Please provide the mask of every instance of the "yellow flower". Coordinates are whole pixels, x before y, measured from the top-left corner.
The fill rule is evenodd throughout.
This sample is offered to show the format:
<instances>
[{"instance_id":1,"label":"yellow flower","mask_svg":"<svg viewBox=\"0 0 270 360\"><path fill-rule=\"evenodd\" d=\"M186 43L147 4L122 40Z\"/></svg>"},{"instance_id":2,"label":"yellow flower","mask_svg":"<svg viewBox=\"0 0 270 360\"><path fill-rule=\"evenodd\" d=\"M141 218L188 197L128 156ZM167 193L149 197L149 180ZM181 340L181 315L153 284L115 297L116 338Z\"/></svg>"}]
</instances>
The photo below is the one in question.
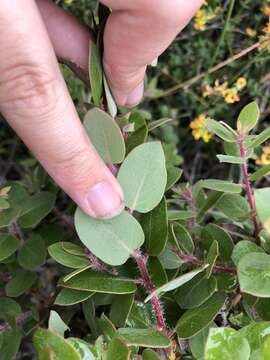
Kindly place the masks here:
<instances>
[{"instance_id":1,"label":"yellow flower","mask_svg":"<svg viewBox=\"0 0 270 360\"><path fill-rule=\"evenodd\" d=\"M193 137L197 140L201 139L205 142L208 143L212 137L214 135L213 134L209 132L207 127L205 123L206 117L206 115L204 114L200 114L198 117L193 120L190 124L190 128L192 129L192 133Z\"/></svg>"},{"instance_id":2,"label":"yellow flower","mask_svg":"<svg viewBox=\"0 0 270 360\"><path fill-rule=\"evenodd\" d=\"M263 151L259 160L258 158L256 161L257 166L258 165L269 165L270 163L270 145L263 147Z\"/></svg>"},{"instance_id":3,"label":"yellow flower","mask_svg":"<svg viewBox=\"0 0 270 360\"><path fill-rule=\"evenodd\" d=\"M265 6L263 9L263 12L266 16L270 16L270 7L269 6Z\"/></svg>"},{"instance_id":4,"label":"yellow flower","mask_svg":"<svg viewBox=\"0 0 270 360\"><path fill-rule=\"evenodd\" d=\"M257 33L257 32L256 30L249 27L248 26L245 30L245 31L248 36L254 38L252 37L256 37Z\"/></svg>"},{"instance_id":5,"label":"yellow flower","mask_svg":"<svg viewBox=\"0 0 270 360\"><path fill-rule=\"evenodd\" d=\"M226 93L224 95L224 101L229 104L232 104L236 102L240 101L240 97L239 97L237 88L236 87L232 87L232 88L227 89Z\"/></svg>"},{"instance_id":6,"label":"yellow flower","mask_svg":"<svg viewBox=\"0 0 270 360\"><path fill-rule=\"evenodd\" d=\"M73 1L74 0L64 0L64 2L66 5L70 5Z\"/></svg>"},{"instance_id":7,"label":"yellow flower","mask_svg":"<svg viewBox=\"0 0 270 360\"><path fill-rule=\"evenodd\" d=\"M241 91L243 89L247 86L247 81L245 77L241 77L239 78L238 78L235 84L236 88Z\"/></svg>"},{"instance_id":8,"label":"yellow flower","mask_svg":"<svg viewBox=\"0 0 270 360\"><path fill-rule=\"evenodd\" d=\"M194 27L196 30L202 31L206 29L206 25L213 19L214 19L219 11L220 8L218 6L215 10L202 8L198 10L195 16L195 20ZM206 3L203 5L207 5L207 1Z\"/></svg>"}]
</instances>

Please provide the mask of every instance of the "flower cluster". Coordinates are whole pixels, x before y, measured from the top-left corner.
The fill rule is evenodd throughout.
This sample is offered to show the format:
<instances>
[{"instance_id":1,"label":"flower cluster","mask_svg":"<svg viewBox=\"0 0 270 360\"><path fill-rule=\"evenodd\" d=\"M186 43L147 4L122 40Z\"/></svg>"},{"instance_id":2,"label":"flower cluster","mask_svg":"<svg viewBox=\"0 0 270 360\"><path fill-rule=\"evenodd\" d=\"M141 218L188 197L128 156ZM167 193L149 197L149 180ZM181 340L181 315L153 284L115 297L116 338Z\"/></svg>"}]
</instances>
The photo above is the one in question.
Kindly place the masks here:
<instances>
[{"instance_id":1,"label":"flower cluster","mask_svg":"<svg viewBox=\"0 0 270 360\"><path fill-rule=\"evenodd\" d=\"M256 164L259 165L269 165L270 163L270 145L266 146L264 146L262 150L262 153L259 159L256 160Z\"/></svg>"},{"instance_id":2,"label":"flower cluster","mask_svg":"<svg viewBox=\"0 0 270 360\"><path fill-rule=\"evenodd\" d=\"M223 97L225 102L229 104L232 104L236 102L240 101L240 99L239 92L240 92L246 87L247 83L247 82L246 78L242 77L241 77L237 79L237 80L233 85L232 87L228 87L228 82L226 81L220 84L219 80L216 80L213 87L206 83L203 87L203 97L214 96L219 96Z\"/></svg>"},{"instance_id":3,"label":"flower cluster","mask_svg":"<svg viewBox=\"0 0 270 360\"><path fill-rule=\"evenodd\" d=\"M205 142L208 143L212 137L214 135L213 134L209 132L205 123L206 118L207 118L205 114L201 114L193 120L190 124L190 128L192 129L192 133L193 137L197 140L201 139Z\"/></svg>"},{"instance_id":4,"label":"flower cluster","mask_svg":"<svg viewBox=\"0 0 270 360\"><path fill-rule=\"evenodd\" d=\"M218 6L216 9L212 9L205 6L197 11L195 18L194 27L196 30L203 31L206 29L206 25L212 20L216 17L220 9ZM205 0L204 5L207 5L207 1L206 2Z\"/></svg>"}]
</instances>

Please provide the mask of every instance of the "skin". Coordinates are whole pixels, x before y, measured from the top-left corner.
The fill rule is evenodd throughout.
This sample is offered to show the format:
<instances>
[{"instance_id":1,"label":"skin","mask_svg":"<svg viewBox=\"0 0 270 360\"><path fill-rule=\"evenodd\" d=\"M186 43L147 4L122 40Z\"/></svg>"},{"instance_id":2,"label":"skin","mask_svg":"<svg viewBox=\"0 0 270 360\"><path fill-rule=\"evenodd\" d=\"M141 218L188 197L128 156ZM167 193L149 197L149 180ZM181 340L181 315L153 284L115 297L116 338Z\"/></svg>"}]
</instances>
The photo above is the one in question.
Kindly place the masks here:
<instances>
[{"instance_id":1,"label":"skin","mask_svg":"<svg viewBox=\"0 0 270 360\"><path fill-rule=\"evenodd\" d=\"M99 157L84 131L58 67L57 58L69 64L81 78L87 78L87 70L89 42L92 38L91 31L81 24L78 20L55 5L49 0L0 0L0 111L8 122L60 187L89 215L98 218L108 218L117 215L123 208L123 193L115 178ZM104 68L115 99L119 105L132 106L140 102L143 95L143 79L147 65L151 63L168 47L175 37L186 25L203 2L203 0L104 0L103 3L111 8L112 12L106 25L104 37Z\"/></svg>"}]
</instances>

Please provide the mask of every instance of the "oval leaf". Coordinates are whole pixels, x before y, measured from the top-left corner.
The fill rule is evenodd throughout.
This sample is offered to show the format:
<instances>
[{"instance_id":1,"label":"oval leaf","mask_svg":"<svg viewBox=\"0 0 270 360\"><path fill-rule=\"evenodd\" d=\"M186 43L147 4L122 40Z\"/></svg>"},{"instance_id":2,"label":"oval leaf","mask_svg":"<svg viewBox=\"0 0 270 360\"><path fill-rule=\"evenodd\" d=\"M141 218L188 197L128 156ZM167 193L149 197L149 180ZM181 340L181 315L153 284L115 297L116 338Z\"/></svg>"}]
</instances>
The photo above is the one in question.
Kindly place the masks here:
<instances>
[{"instance_id":1,"label":"oval leaf","mask_svg":"<svg viewBox=\"0 0 270 360\"><path fill-rule=\"evenodd\" d=\"M219 293L215 293L209 300L199 307L186 311L180 319L177 324L176 329L177 333L180 338L190 338L198 333L203 329L209 325L216 316L220 310L223 306L225 301L225 297Z\"/></svg>"},{"instance_id":2,"label":"oval leaf","mask_svg":"<svg viewBox=\"0 0 270 360\"><path fill-rule=\"evenodd\" d=\"M89 271L85 271L73 277L65 282L60 281L58 285L68 288L78 290L96 292L100 293L121 294L135 293L136 287L133 281L113 276L106 273Z\"/></svg>"},{"instance_id":3,"label":"oval leaf","mask_svg":"<svg viewBox=\"0 0 270 360\"><path fill-rule=\"evenodd\" d=\"M238 118L237 122L237 126L238 130L247 133L253 129L256 125L259 119L260 114L260 110L258 104L254 101L244 107L241 111Z\"/></svg>"},{"instance_id":4,"label":"oval leaf","mask_svg":"<svg viewBox=\"0 0 270 360\"><path fill-rule=\"evenodd\" d=\"M168 223L167 206L165 198L163 198L157 207L150 212L146 214L142 217L142 227L144 231L145 237L145 246L147 253L151 256L157 256L162 253L166 245L168 234Z\"/></svg>"},{"instance_id":5,"label":"oval leaf","mask_svg":"<svg viewBox=\"0 0 270 360\"><path fill-rule=\"evenodd\" d=\"M248 360L250 356L250 347L248 341L239 333L236 330L228 328L212 328L210 330L206 345L205 352L205 360Z\"/></svg>"},{"instance_id":6,"label":"oval leaf","mask_svg":"<svg viewBox=\"0 0 270 360\"><path fill-rule=\"evenodd\" d=\"M249 253L240 259L237 267L237 271L240 285L241 291L259 297L267 298L270 297L270 255L263 253L253 252L255 253Z\"/></svg>"},{"instance_id":7,"label":"oval leaf","mask_svg":"<svg viewBox=\"0 0 270 360\"><path fill-rule=\"evenodd\" d=\"M123 136L119 127L113 118L103 111L97 108L89 110L84 119L84 126L89 137L96 149L99 154L106 163L112 164L116 164L120 163L124 160L125 154L125 144Z\"/></svg>"},{"instance_id":8,"label":"oval leaf","mask_svg":"<svg viewBox=\"0 0 270 360\"><path fill-rule=\"evenodd\" d=\"M123 189L125 197L125 202L127 207L133 210L136 210L143 213L147 213L157 206L161 200L164 194L167 181L167 176L164 153L161 144L158 142L148 142L150 143L143 144L137 147L127 156L120 169L118 175L118 179Z\"/></svg>"},{"instance_id":9,"label":"oval leaf","mask_svg":"<svg viewBox=\"0 0 270 360\"><path fill-rule=\"evenodd\" d=\"M153 292L145 299L145 303L149 301L153 296L157 296L162 293L171 291L183 285L189 281L198 274L203 271L208 267L208 263L200 268L187 273L176 278L172 280L158 288Z\"/></svg>"},{"instance_id":10,"label":"oval leaf","mask_svg":"<svg viewBox=\"0 0 270 360\"><path fill-rule=\"evenodd\" d=\"M104 262L111 265L120 265L125 263L134 250L140 247L144 241L144 234L140 225L136 219L127 212L123 212L118 216L112 219L101 221L90 217L83 212L78 208L75 214L75 225L79 238L90 251Z\"/></svg>"}]
</instances>

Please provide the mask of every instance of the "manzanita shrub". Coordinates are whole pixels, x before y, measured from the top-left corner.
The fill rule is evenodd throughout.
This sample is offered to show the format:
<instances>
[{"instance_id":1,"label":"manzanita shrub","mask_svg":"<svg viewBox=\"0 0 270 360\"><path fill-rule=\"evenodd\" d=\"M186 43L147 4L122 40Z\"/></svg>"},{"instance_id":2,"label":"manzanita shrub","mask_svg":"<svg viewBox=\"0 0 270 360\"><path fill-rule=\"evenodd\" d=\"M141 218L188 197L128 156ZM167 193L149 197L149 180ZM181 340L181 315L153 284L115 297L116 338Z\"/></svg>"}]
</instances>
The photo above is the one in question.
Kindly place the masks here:
<instances>
[{"instance_id":1,"label":"manzanita shrub","mask_svg":"<svg viewBox=\"0 0 270 360\"><path fill-rule=\"evenodd\" d=\"M115 175L124 190L125 208L121 214L113 219L102 221L91 218L77 208L74 219L75 232L72 219L55 206L57 188L41 169L33 174L35 186L28 190L19 182L6 183L0 190L0 283L1 287L0 310L0 358L4 360L15 359L22 340L31 338L37 358L41 360L156 360L160 359L235 360L269 360L270 353L270 188L257 189L253 184L270 172L269 165L250 175L248 163L255 149L270 138L270 128L255 134L260 113L256 102L250 103L241 111L234 130L228 124L208 118L205 125L224 145L224 154L217 156L220 162L232 164L241 170L240 182L215 179L204 179L193 184L187 183L181 178L182 172L165 152L162 143L155 140L154 130L170 121L163 119L148 123L139 110L117 118L117 110L101 67L100 36L97 44L91 46L90 77L94 107L85 115L84 126L97 151ZM52 222L44 224L43 219L54 214L61 218L63 227ZM100 14L107 14L103 6ZM102 31L102 17L98 23Z\"/></svg>"}]
</instances>

